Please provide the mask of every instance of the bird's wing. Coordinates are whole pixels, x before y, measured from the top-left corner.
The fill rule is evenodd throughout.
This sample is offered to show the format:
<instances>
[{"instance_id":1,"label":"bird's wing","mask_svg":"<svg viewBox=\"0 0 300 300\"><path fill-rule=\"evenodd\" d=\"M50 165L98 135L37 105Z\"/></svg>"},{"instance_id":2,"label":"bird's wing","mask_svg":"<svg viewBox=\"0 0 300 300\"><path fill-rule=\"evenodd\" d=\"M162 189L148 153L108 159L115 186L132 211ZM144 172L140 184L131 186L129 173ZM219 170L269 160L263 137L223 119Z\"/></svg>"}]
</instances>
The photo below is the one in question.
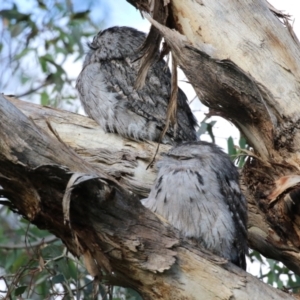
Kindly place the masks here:
<instances>
[{"instance_id":1,"label":"bird's wing","mask_svg":"<svg viewBox=\"0 0 300 300\"><path fill-rule=\"evenodd\" d=\"M166 63L162 61L157 62L154 66L151 67L147 76L145 86L141 89L137 91L133 88L136 80L139 63L128 58L124 60L119 60L103 61L101 64L101 71L105 74L104 77L108 78L107 83L108 87L111 91L120 94L120 105L125 105L127 109L147 119L147 120L156 122L158 130L163 130L166 118L166 113L171 91L170 76L169 70L166 67ZM195 119L188 105L186 97L181 90L179 94L177 119L178 127L176 140L195 140ZM174 128L170 127L167 132L168 137L174 138Z\"/></svg>"}]
</instances>

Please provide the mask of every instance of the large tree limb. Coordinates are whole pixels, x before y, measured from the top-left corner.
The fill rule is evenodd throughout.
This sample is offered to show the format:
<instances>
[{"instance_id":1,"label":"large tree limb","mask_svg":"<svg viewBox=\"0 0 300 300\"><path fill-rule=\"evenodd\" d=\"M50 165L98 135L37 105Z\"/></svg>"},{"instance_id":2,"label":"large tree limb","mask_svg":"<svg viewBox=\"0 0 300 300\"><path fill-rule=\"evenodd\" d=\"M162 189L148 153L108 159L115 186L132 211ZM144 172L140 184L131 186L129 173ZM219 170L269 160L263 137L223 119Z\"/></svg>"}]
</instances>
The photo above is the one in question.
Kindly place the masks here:
<instances>
[{"instance_id":1,"label":"large tree limb","mask_svg":"<svg viewBox=\"0 0 300 300\"><path fill-rule=\"evenodd\" d=\"M154 170L137 171L140 160L150 161L157 145L150 143L136 143L111 134L104 134L94 122L85 117L23 102L16 99L0 96L0 124L5 124L0 131L1 148L0 155L0 184L17 211L39 227L48 229L64 241L70 251L77 255L83 255L88 268L93 275L101 276L101 270L114 271L106 277L110 282L131 287L139 291L145 299L199 299L200 295L204 299L255 299L264 294L265 299L292 299L289 295L265 285L255 278L221 258L215 256L180 239L178 232L141 205L137 197L130 192L131 189L141 190L141 195L145 192L142 187L144 181L153 180ZM99 159L108 145L112 154L125 151L128 155L116 159L115 173L109 174L96 162L90 160L90 149L99 149ZM70 210L67 217L63 212L63 197L71 176L78 179L73 188L69 201ZM130 156L129 146L134 154L138 146L144 156ZM130 174L121 172L128 159ZM122 177L133 177L134 185ZM64 224L64 217L70 223Z\"/></svg>"}]
</instances>

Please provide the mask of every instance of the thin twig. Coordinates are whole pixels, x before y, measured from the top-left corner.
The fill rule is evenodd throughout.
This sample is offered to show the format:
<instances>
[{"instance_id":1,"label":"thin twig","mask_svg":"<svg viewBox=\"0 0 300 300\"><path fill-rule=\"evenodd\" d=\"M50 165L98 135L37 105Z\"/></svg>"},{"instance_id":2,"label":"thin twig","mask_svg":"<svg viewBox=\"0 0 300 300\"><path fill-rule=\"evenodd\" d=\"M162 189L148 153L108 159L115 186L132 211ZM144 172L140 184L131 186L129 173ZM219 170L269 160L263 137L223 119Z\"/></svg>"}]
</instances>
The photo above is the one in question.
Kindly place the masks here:
<instances>
[{"instance_id":1,"label":"thin twig","mask_svg":"<svg viewBox=\"0 0 300 300\"><path fill-rule=\"evenodd\" d=\"M14 97L20 98L24 97L33 93L46 86L50 84L50 83L46 81L47 82L45 82L39 86L35 88L30 89L22 94L17 95Z\"/></svg>"},{"instance_id":2,"label":"thin twig","mask_svg":"<svg viewBox=\"0 0 300 300\"><path fill-rule=\"evenodd\" d=\"M32 243L30 243L30 247L38 247L42 245L42 244L46 244L51 243L57 240L58 240L58 238L54 236L50 236L40 240L36 241ZM5 249L9 250L14 249L23 249L28 248L28 247L27 243L12 244L12 243L10 244L0 244L0 249Z\"/></svg>"}]
</instances>

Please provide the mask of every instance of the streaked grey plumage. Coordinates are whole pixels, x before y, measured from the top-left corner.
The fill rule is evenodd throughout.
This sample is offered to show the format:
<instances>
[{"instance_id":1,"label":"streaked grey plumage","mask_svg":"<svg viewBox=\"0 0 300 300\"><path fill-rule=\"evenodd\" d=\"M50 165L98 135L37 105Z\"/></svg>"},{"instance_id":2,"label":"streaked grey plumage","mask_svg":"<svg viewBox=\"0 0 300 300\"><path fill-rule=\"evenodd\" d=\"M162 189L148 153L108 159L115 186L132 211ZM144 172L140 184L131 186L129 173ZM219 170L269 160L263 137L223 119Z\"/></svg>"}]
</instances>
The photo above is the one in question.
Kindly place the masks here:
<instances>
[{"instance_id":1,"label":"streaked grey plumage","mask_svg":"<svg viewBox=\"0 0 300 300\"><path fill-rule=\"evenodd\" d=\"M141 201L145 206L166 219L186 237L193 239L206 248L218 255L224 257L242 268L246 269L245 255L247 251L247 208L246 201L240 189L238 179L238 173L228 156L215 145L205 142L190 142L173 147L157 164L159 170L157 178L148 197Z\"/></svg>"},{"instance_id":2,"label":"streaked grey plumage","mask_svg":"<svg viewBox=\"0 0 300 300\"><path fill-rule=\"evenodd\" d=\"M91 44L83 66L83 69L78 78L76 86L79 92L81 101L87 114L102 126L104 130L110 132L116 132L123 136L141 140L147 140L158 141L161 132L165 127L166 113L171 91L171 74L165 61L159 57L161 53L157 53L157 61L149 70L144 87L137 91L134 87L139 67L139 58L142 54L139 50L145 39L145 34L129 27L113 27L98 33ZM178 94L177 123L177 129L169 128L162 142L167 143L186 141L196 141L195 127L196 121L188 105L186 95L179 89Z\"/></svg>"}]
</instances>

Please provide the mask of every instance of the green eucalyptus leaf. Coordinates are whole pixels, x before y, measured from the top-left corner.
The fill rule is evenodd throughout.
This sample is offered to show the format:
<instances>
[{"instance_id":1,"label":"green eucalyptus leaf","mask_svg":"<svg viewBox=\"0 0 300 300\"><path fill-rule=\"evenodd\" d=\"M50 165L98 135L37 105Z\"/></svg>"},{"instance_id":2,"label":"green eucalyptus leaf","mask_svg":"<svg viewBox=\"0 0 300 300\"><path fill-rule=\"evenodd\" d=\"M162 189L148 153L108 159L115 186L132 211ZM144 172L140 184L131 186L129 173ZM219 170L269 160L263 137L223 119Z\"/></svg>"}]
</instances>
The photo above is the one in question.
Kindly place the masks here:
<instances>
[{"instance_id":1,"label":"green eucalyptus leaf","mask_svg":"<svg viewBox=\"0 0 300 300\"><path fill-rule=\"evenodd\" d=\"M15 296L19 296L23 294L27 288L29 286L21 286L17 288L16 287L14 294L15 292Z\"/></svg>"},{"instance_id":2,"label":"green eucalyptus leaf","mask_svg":"<svg viewBox=\"0 0 300 300\"><path fill-rule=\"evenodd\" d=\"M234 142L232 137L229 137L227 140L227 144L228 152L229 156L233 158L231 159L235 159L235 157L237 153L236 149L234 145Z\"/></svg>"},{"instance_id":3,"label":"green eucalyptus leaf","mask_svg":"<svg viewBox=\"0 0 300 300\"><path fill-rule=\"evenodd\" d=\"M87 19L85 18L89 15L90 11L91 10L85 10L87 11L78 12L71 15L71 19L73 20L78 19Z\"/></svg>"},{"instance_id":4,"label":"green eucalyptus leaf","mask_svg":"<svg viewBox=\"0 0 300 300\"><path fill-rule=\"evenodd\" d=\"M65 278L63 274L60 274L53 276L52 281L53 284L63 283L65 280Z\"/></svg>"}]
</instances>

